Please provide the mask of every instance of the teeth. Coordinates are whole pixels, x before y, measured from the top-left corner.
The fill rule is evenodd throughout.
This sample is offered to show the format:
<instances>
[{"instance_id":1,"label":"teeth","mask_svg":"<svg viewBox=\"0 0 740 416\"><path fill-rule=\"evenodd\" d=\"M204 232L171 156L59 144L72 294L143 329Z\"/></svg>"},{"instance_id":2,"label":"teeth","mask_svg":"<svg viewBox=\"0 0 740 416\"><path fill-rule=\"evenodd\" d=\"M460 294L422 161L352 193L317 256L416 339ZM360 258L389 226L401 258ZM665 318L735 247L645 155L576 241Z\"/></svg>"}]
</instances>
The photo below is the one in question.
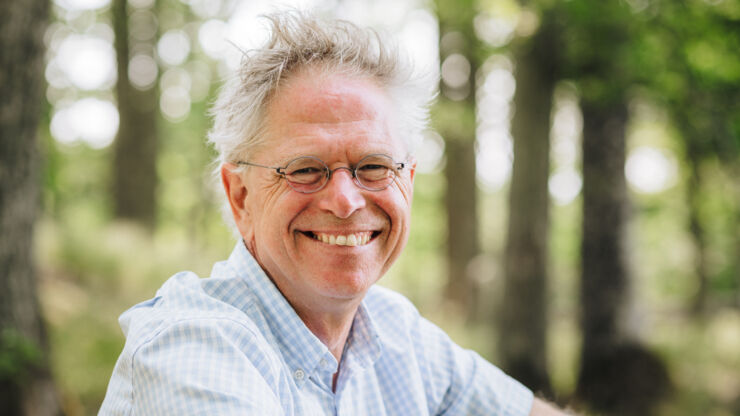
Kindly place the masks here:
<instances>
[{"instance_id":1,"label":"teeth","mask_svg":"<svg viewBox=\"0 0 740 416\"><path fill-rule=\"evenodd\" d=\"M332 245L349 246L359 246L367 244L371 238L371 232L361 232L361 233L342 235L335 235L320 233L313 233L315 239L324 243Z\"/></svg>"}]
</instances>

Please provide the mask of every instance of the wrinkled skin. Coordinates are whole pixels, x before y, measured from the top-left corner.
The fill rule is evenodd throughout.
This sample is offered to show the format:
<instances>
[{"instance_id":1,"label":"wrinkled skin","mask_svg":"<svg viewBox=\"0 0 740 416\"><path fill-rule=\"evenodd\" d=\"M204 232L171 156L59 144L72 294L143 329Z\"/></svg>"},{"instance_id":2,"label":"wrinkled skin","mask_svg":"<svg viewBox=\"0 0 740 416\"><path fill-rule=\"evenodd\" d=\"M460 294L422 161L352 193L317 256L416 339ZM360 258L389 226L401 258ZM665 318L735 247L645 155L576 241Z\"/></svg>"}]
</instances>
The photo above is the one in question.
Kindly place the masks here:
<instances>
[{"instance_id":1,"label":"wrinkled skin","mask_svg":"<svg viewBox=\"0 0 740 416\"><path fill-rule=\"evenodd\" d=\"M295 75L282 85L268 107L267 140L250 155L249 161L270 166L282 166L295 157L308 155L320 158L331 168L353 165L366 155L374 153L388 154L396 161L411 162L388 188L381 191L368 191L355 185L348 169L337 170L323 189L310 195L296 192L272 170L251 167L241 174L233 172L234 165L224 164L222 176L237 226L248 248L311 330L351 318L368 289L384 274L403 249L408 237L415 163L409 160L402 140L398 137L393 107L385 92L370 79L336 75L327 76L315 70L306 70ZM371 235L370 241L363 245L345 246L327 244L314 238L319 233L334 235Z\"/></svg>"}]
</instances>

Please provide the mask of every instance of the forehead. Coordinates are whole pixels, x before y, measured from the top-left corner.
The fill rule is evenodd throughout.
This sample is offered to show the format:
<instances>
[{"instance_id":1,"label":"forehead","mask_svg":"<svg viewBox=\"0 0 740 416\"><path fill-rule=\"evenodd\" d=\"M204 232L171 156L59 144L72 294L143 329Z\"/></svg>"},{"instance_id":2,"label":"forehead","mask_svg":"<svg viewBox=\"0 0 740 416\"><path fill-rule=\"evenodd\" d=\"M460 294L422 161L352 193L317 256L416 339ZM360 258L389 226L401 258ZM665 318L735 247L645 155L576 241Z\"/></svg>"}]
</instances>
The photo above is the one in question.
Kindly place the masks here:
<instances>
[{"instance_id":1,"label":"forehead","mask_svg":"<svg viewBox=\"0 0 740 416\"><path fill-rule=\"evenodd\" d=\"M286 81L277 91L270 107L280 106L287 117L299 118L307 122L336 122L348 119L372 119L385 116L391 105L386 93L374 80L367 77L355 77L331 73L317 69L306 69L290 77Z\"/></svg>"},{"instance_id":2,"label":"forehead","mask_svg":"<svg viewBox=\"0 0 740 416\"><path fill-rule=\"evenodd\" d=\"M314 154L344 149L348 152L368 150L387 153L396 151L401 144L398 137L392 102L387 94L373 79L343 75L331 75L314 69L301 72L290 77L277 91L267 108L267 148L289 154Z\"/></svg>"}]
</instances>

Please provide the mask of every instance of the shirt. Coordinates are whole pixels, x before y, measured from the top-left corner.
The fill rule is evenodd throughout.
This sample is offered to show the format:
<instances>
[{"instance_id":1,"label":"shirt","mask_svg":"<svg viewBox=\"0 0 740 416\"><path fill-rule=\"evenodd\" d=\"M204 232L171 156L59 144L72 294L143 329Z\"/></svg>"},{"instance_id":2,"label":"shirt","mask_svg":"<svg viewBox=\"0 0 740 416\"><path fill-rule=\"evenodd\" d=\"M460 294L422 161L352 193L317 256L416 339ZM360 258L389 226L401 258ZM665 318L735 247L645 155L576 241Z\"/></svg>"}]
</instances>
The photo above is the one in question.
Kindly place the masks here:
<instances>
[{"instance_id":1,"label":"shirt","mask_svg":"<svg viewBox=\"0 0 740 416\"><path fill-rule=\"evenodd\" d=\"M529 414L533 399L531 391L476 354L457 345L440 329L422 317L409 301L399 294L376 285L367 292L356 314L339 364L328 349L306 326L240 241L227 261L216 263L209 278L201 279L191 272L181 272L170 278L158 291L154 298L133 307L120 316L119 321L127 340L114 369L99 415L330 415L374 416L387 415L412 416L423 415L494 415L517 416ZM340 368L336 389L332 392L332 376Z\"/></svg>"}]
</instances>

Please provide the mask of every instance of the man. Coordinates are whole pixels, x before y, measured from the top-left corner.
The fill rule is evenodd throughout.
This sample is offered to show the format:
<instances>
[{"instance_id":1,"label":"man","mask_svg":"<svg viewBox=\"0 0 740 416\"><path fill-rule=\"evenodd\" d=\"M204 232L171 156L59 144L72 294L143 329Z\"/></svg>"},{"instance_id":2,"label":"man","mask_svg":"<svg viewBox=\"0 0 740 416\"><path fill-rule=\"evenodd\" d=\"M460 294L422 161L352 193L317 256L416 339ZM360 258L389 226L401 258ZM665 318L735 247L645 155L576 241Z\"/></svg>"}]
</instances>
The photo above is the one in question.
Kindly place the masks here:
<instances>
[{"instance_id":1,"label":"man","mask_svg":"<svg viewBox=\"0 0 740 416\"><path fill-rule=\"evenodd\" d=\"M166 282L154 298L127 311L119 320L128 339L113 374L100 414L307 415L537 415L560 414L533 397L530 391L472 352L456 346L441 330L422 318L404 297L374 285L401 253L408 236L415 162L411 155L412 139L424 125L424 102L396 54L373 33L345 22L321 21L296 11L271 15L272 37L265 48L247 53L238 76L225 86L213 111L215 123L209 138L219 153L219 173L240 239L228 261L216 264L209 279L200 279L191 273L179 273Z\"/></svg>"}]
</instances>

